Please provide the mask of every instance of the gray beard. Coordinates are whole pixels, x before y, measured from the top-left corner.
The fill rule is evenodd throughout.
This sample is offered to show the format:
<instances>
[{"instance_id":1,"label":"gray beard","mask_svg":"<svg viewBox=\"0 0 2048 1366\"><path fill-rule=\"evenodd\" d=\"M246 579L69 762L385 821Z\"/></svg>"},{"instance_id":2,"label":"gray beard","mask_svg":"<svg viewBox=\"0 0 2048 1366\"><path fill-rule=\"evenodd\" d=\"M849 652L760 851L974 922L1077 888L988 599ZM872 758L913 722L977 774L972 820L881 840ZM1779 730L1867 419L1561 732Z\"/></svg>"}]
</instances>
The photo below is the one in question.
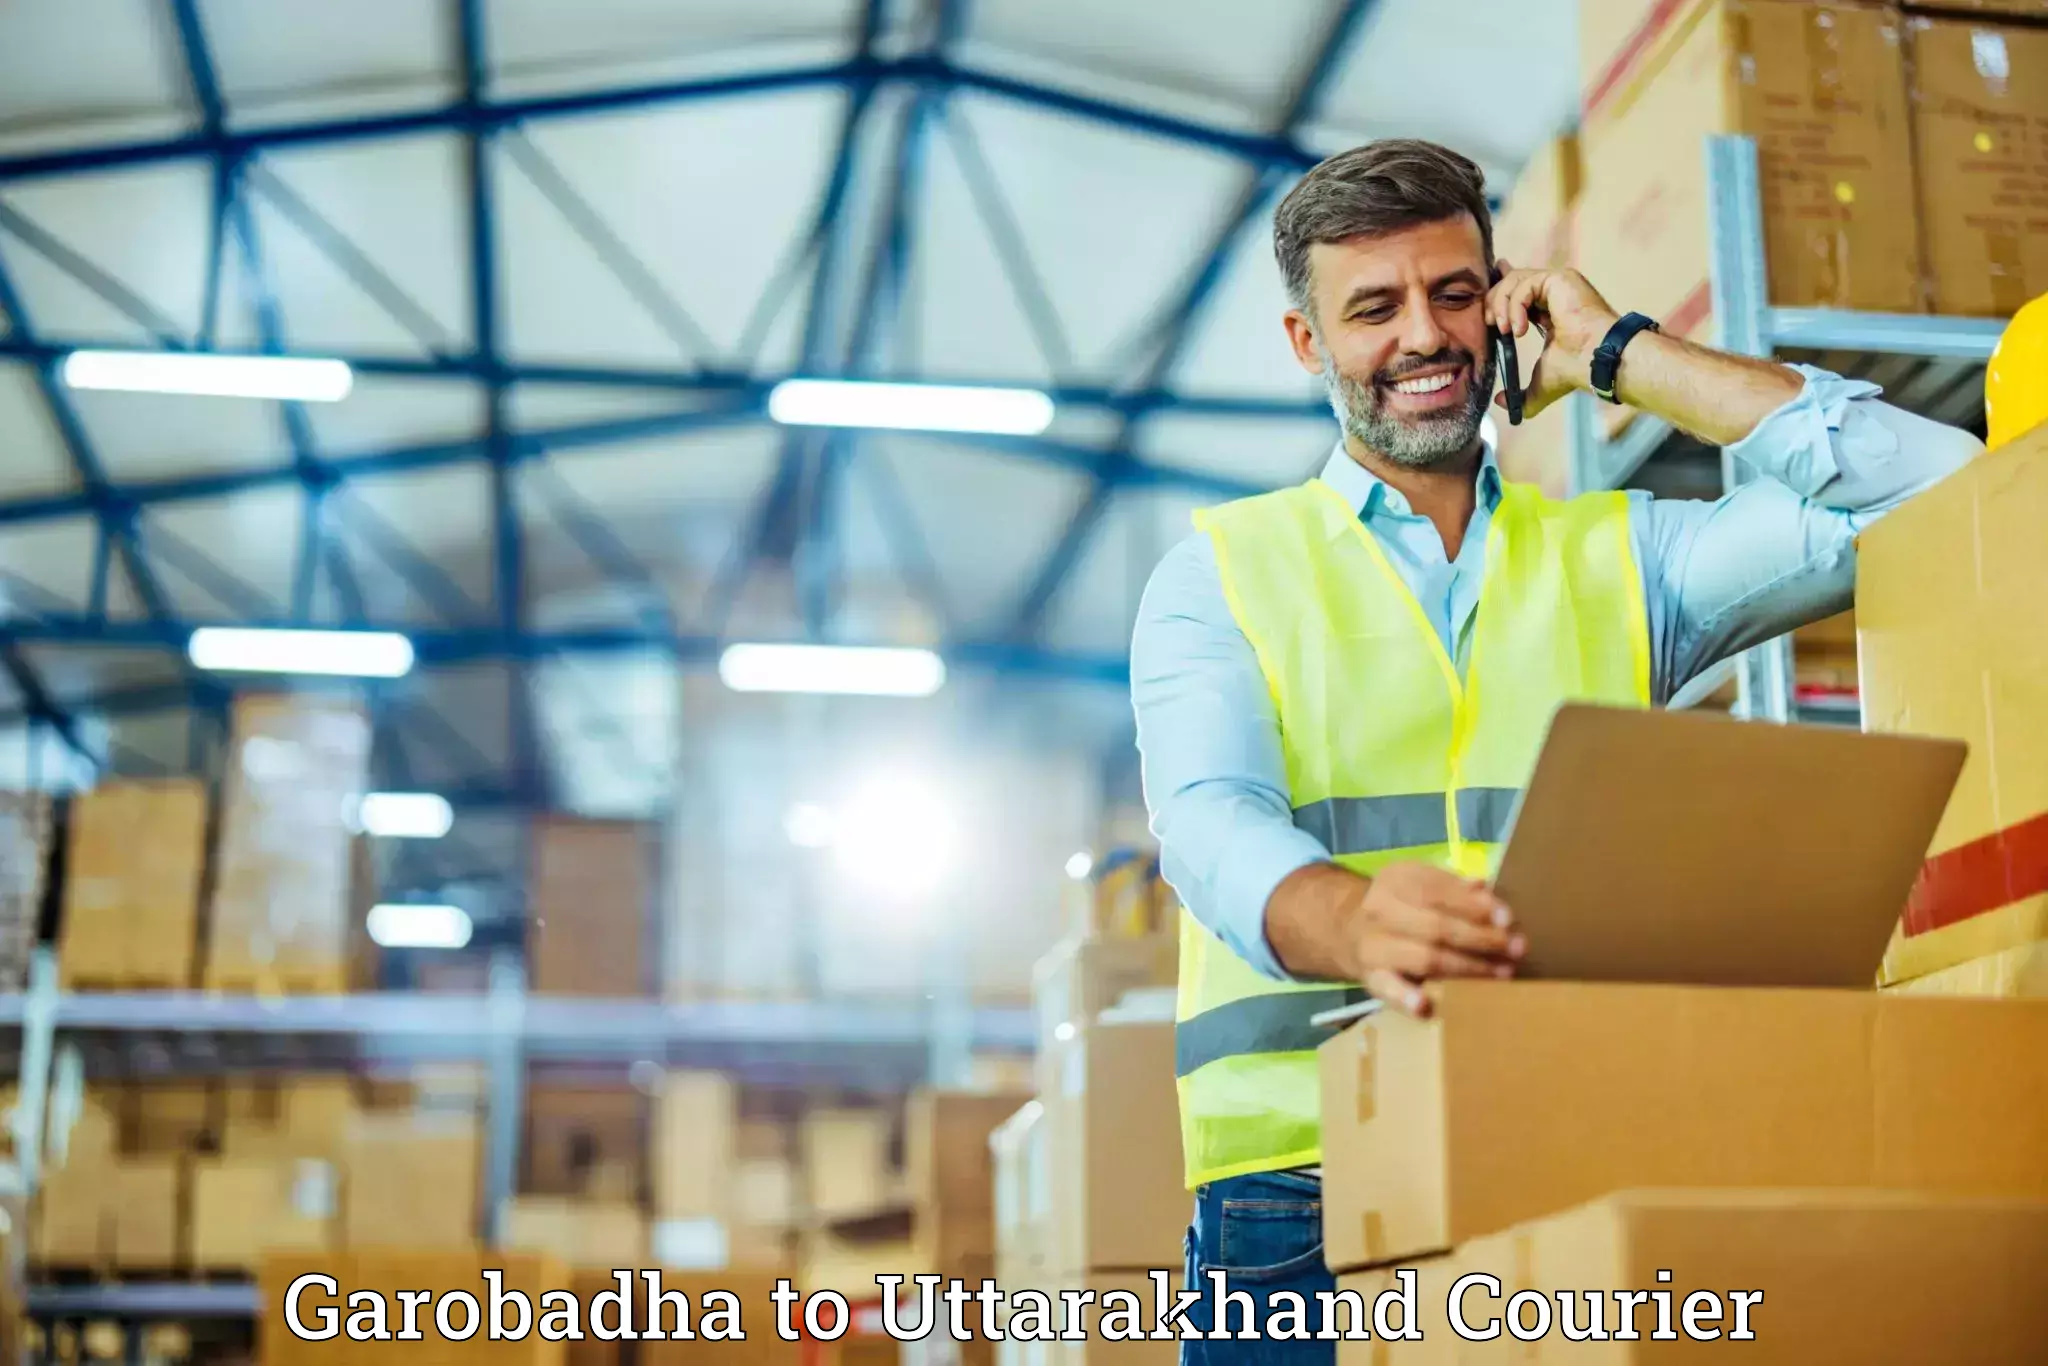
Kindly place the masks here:
<instances>
[{"instance_id":1,"label":"gray beard","mask_svg":"<svg viewBox=\"0 0 2048 1366\"><path fill-rule=\"evenodd\" d=\"M1478 367L1466 404L1459 410L1407 421L1388 412L1376 384L1362 383L1341 372L1330 352L1318 343L1324 381L1331 408L1346 436L1395 465L1417 471L1433 471L1453 464L1471 450L1478 438L1495 388L1496 370L1493 351L1489 347Z\"/></svg>"}]
</instances>

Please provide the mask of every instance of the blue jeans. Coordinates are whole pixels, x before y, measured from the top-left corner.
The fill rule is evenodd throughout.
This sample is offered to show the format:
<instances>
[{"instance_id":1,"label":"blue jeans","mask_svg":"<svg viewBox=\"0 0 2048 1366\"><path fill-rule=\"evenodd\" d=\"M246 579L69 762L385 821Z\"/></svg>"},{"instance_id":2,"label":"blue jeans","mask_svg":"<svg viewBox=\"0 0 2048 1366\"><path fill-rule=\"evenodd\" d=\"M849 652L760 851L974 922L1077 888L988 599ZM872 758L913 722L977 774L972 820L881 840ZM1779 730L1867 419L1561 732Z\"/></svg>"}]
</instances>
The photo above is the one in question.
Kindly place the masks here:
<instances>
[{"instance_id":1,"label":"blue jeans","mask_svg":"<svg viewBox=\"0 0 2048 1366\"><path fill-rule=\"evenodd\" d=\"M1296 1172L1250 1174L1215 1182L1197 1189L1194 1222L1186 1234L1186 1287L1203 1289L1205 1297L1188 1315L1189 1321L1206 1332L1214 1327L1217 1307L1206 1274L1212 1270L1228 1271L1228 1290L1248 1292L1256 1312L1253 1328L1263 1330L1273 1292L1291 1291L1303 1297L1309 1332L1320 1332L1323 1326L1317 1292L1334 1290L1334 1278L1324 1263L1320 1180ZM1212 1342L1186 1341L1181 1344L1181 1366L1335 1366L1335 1342L1246 1340ZM1241 1303L1227 1310L1226 1326L1241 1332L1244 1326Z\"/></svg>"}]
</instances>

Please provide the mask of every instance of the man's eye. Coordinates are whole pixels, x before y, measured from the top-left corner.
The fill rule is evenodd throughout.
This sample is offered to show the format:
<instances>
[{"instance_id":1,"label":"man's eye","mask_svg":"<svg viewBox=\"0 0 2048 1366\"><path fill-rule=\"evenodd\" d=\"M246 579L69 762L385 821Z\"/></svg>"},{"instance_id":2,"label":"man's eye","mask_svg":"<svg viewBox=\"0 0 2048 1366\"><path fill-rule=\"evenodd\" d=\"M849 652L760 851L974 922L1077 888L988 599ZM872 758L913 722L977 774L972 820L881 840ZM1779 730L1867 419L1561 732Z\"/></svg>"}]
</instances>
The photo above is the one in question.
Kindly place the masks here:
<instances>
[{"instance_id":1,"label":"man's eye","mask_svg":"<svg viewBox=\"0 0 2048 1366\"><path fill-rule=\"evenodd\" d=\"M1395 315L1394 310L1386 308L1377 308L1360 311L1352 316L1354 321L1375 325L1382 324L1392 320Z\"/></svg>"},{"instance_id":2,"label":"man's eye","mask_svg":"<svg viewBox=\"0 0 2048 1366\"><path fill-rule=\"evenodd\" d=\"M1438 295L1438 299L1441 304L1451 307L1464 307L1472 303L1478 296L1470 291L1454 291Z\"/></svg>"}]
</instances>

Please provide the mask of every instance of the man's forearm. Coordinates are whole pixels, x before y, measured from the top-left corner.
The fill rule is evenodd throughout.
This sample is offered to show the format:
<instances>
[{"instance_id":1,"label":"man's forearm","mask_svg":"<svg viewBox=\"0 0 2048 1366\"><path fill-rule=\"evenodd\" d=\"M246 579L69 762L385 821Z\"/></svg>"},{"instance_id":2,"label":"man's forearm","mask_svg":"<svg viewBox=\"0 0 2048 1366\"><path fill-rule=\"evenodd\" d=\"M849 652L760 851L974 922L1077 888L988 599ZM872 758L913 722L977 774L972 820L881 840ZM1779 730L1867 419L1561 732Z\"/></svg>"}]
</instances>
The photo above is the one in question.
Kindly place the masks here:
<instances>
[{"instance_id":1,"label":"man's forearm","mask_svg":"<svg viewBox=\"0 0 2048 1366\"><path fill-rule=\"evenodd\" d=\"M1293 976L1301 979L1355 980L1361 977L1349 931L1353 909L1361 902L1369 881L1331 862L1305 865L1280 882L1265 905L1265 937L1279 963Z\"/></svg>"},{"instance_id":2,"label":"man's forearm","mask_svg":"<svg viewBox=\"0 0 2048 1366\"><path fill-rule=\"evenodd\" d=\"M1798 396L1804 383L1798 372L1774 362L1734 355L1653 332L1638 333L1624 351L1616 379L1616 395L1623 403L1666 420L1675 427L1713 446L1731 446L1751 434L1768 416Z\"/></svg>"}]
</instances>

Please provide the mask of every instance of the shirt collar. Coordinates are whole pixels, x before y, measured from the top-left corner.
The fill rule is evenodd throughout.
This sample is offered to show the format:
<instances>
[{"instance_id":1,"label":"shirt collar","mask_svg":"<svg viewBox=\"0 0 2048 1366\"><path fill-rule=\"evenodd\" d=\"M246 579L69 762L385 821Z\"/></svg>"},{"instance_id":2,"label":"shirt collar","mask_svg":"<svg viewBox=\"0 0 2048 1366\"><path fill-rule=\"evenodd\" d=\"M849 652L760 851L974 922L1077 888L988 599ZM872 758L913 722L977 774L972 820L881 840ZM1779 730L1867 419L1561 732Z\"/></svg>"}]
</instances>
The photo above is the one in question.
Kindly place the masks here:
<instances>
[{"instance_id":1,"label":"shirt collar","mask_svg":"<svg viewBox=\"0 0 2048 1366\"><path fill-rule=\"evenodd\" d=\"M1341 440L1336 444L1319 477L1338 492L1363 520L1383 510L1395 516L1413 516L1413 512L1405 496L1353 459ZM1497 507L1501 494L1501 477L1494 448L1489 444L1482 444L1482 460L1477 476L1478 504L1490 513Z\"/></svg>"}]
</instances>

